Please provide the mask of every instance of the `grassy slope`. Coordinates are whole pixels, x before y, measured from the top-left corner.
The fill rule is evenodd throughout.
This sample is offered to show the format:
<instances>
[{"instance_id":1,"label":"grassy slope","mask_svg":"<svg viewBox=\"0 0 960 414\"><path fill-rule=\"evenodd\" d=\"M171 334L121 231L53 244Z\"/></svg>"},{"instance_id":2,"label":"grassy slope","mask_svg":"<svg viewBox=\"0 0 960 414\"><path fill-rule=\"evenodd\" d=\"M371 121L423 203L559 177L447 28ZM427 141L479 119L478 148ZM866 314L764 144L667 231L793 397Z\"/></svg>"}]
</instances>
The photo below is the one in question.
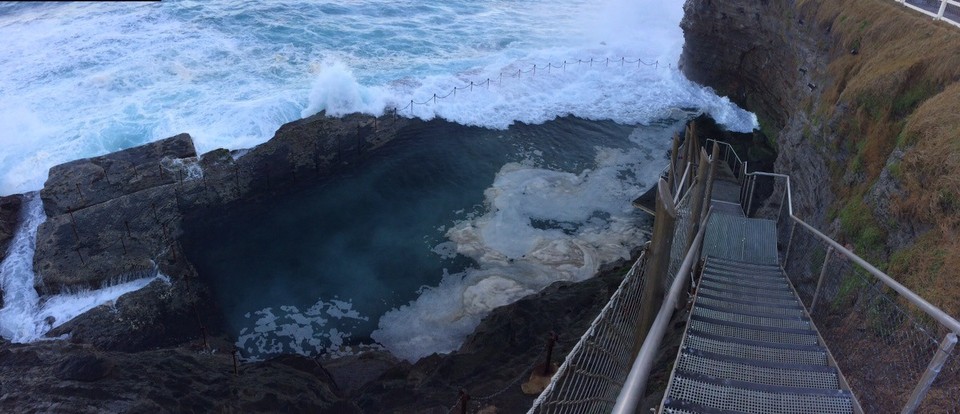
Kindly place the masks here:
<instances>
[{"instance_id":1,"label":"grassy slope","mask_svg":"<svg viewBox=\"0 0 960 414\"><path fill-rule=\"evenodd\" d=\"M887 0L797 0L797 6L806 16L814 16L819 27L830 32L835 40L828 71L833 83L827 86L822 101L814 108L815 118L836 120L838 139L833 150L851 155L837 159L833 167L841 231L861 255L885 265L892 275L951 314L960 316L960 241L956 235L960 225L960 60L960 28L939 22ZM930 228L905 249L893 252L886 251L885 230L896 222L881 226L864 196L877 181L884 169L888 170L902 191L890 202L893 217L920 223ZM852 172L860 179L847 186L841 177Z\"/></svg>"}]
</instances>

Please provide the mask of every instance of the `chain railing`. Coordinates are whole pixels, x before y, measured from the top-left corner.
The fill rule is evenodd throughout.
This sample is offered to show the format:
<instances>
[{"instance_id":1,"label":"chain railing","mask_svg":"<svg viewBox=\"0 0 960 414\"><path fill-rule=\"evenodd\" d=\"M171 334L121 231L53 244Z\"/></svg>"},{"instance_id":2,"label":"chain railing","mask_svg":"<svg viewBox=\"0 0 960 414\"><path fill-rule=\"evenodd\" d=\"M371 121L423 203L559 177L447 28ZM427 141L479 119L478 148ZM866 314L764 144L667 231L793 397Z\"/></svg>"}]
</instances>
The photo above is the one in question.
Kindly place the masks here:
<instances>
[{"instance_id":1,"label":"chain railing","mask_svg":"<svg viewBox=\"0 0 960 414\"><path fill-rule=\"evenodd\" d=\"M547 387L535 401L528 413L607 413L613 410L632 372L636 355L643 354L647 345L640 347L645 338L641 336L642 300L647 283L644 275L648 268L648 248L626 274L618 289L568 355ZM664 285L672 290L666 296L678 296L675 286L684 286L686 278L677 276L689 273L692 255L687 251L686 234L695 219L690 212L690 194L696 179L693 175L692 163L688 163L684 179L678 180L677 193L684 196L668 201L676 208L677 216L673 231L673 241ZM663 324L658 315L646 337L663 337L657 334L657 323ZM675 306L666 297L664 306ZM702 237L702 230L697 236L697 241Z\"/></svg>"},{"instance_id":2,"label":"chain railing","mask_svg":"<svg viewBox=\"0 0 960 414\"><path fill-rule=\"evenodd\" d=\"M789 175L749 171L748 166L727 143L708 140L708 146L719 145L726 147L721 153L728 162L740 164L735 175L743 185L741 202L749 216L776 220L781 264L795 288L863 409L867 412L959 412L960 406L957 391L960 387L960 357L954 348L960 329L960 322L917 295L854 253L793 214ZM769 195L760 198L757 188L765 188Z\"/></svg>"},{"instance_id":3,"label":"chain railing","mask_svg":"<svg viewBox=\"0 0 960 414\"><path fill-rule=\"evenodd\" d=\"M568 66L583 67L592 67L602 65L606 67L614 66L623 68L628 66L637 68L648 67L659 68L659 61L648 62L641 59L628 59L624 57L610 59L609 57L604 59L593 58L587 59L565 60L560 63L533 64L526 70L519 68L514 72L500 72L496 78L486 78L482 80L465 82L462 86L458 86L446 91L434 94L421 102L411 98L406 105L394 109L394 111L413 116L416 106L436 105L440 101L450 98L456 98L458 93L467 92L473 92L474 88L481 88L488 89L492 86L502 86L504 78L522 79L525 75L536 76L538 72L542 75L549 74L554 70L559 70L566 72Z\"/></svg>"},{"instance_id":4,"label":"chain railing","mask_svg":"<svg viewBox=\"0 0 960 414\"><path fill-rule=\"evenodd\" d=\"M960 2L953 0L894 0L898 3L932 17L936 20L941 20L960 27Z\"/></svg>"}]
</instances>

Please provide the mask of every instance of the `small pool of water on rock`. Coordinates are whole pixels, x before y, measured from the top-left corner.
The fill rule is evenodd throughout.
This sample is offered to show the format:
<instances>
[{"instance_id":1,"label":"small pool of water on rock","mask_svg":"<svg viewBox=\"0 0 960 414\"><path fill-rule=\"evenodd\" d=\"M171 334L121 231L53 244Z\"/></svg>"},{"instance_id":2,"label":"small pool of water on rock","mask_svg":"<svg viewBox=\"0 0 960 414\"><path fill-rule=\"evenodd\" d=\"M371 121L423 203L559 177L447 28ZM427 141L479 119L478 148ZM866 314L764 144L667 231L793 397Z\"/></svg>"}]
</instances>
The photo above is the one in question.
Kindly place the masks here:
<instances>
[{"instance_id":1,"label":"small pool of water on rock","mask_svg":"<svg viewBox=\"0 0 960 414\"><path fill-rule=\"evenodd\" d=\"M664 154L677 122L637 128L613 123L564 118L538 125L518 125L504 131L467 127L437 120L409 128L387 146L354 165L347 166L316 186L238 206L187 222L184 245L201 276L212 283L216 298L245 358L259 358L281 353L345 352L347 346L373 343L371 335L401 357L409 358L454 347L490 308L543 287L551 281L544 266L558 267L557 279L581 279L591 265L565 259L572 246L598 244L587 236L607 228L641 225L647 218L629 209L629 200L651 184L665 164ZM589 185L596 188L571 197L587 198L607 185L616 196L610 208L578 201L570 208L584 210L583 215L538 213L567 209L561 194L581 190ZM553 256L533 265L523 252L548 243L552 238L587 241L564 244L560 250L540 249L538 254ZM531 274L505 276L515 259L517 271ZM439 295L441 305L418 303ZM384 327L381 318L390 313L392 326ZM543 193L532 199L521 188ZM524 194L507 197L500 192L515 190ZM440 319L437 325L422 325L435 316ZM599 245L586 250L607 251ZM502 210L510 215L492 216ZM510 236L516 227L516 241Z\"/></svg>"}]
</instances>

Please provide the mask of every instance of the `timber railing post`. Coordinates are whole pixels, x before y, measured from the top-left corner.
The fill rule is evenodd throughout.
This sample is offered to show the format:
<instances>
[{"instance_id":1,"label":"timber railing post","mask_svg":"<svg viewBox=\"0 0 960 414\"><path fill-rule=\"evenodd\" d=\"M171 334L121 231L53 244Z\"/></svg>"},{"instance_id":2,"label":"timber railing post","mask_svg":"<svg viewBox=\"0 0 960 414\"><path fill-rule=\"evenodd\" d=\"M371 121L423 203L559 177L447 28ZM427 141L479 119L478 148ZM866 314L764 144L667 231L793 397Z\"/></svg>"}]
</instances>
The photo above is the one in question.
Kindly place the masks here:
<instances>
[{"instance_id":1,"label":"timber railing post","mask_svg":"<svg viewBox=\"0 0 960 414\"><path fill-rule=\"evenodd\" d=\"M684 251L688 251L692 245L694 236L698 232L699 222L698 218L702 216L702 211L707 182L707 176L711 162L707 156L705 150L700 149L699 164L695 177L690 180L697 179L696 184L690 190L690 216L692 221L686 233L687 246L685 246Z\"/></svg>"},{"instance_id":2,"label":"timber railing post","mask_svg":"<svg viewBox=\"0 0 960 414\"><path fill-rule=\"evenodd\" d=\"M691 222L688 227L685 235L687 244L682 251L687 252L694 247L694 238L699 229L699 218L701 218L704 199L705 188L707 184L706 176L711 162L717 162L717 160L709 161L707 156L705 150L701 148L699 158L699 164L696 175L696 184L690 188L690 212L688 217ZM681 307L687 304L683 301L678 301L677 306Z\"/></svg>"},{"instance_id":3,"label":"timber railing post","mask_svg":"<svg viewBox=\"0 0 960 414\"><path fill-rule=\"evenodd\" d=\"M719 147L715 145L713 149L709 166L709 174L708 174L704 189L704 204L706 207L701 209L702 211L701 216L696 220L699 222L706 218L707 213L712 205L712 189L714 180L717 173L718 164L720 164L714 160L718 160L719 152Z\"/></svg>"},{"instance_id":4,"label":"timber railing post","mask_svg":"<svg viewBox=\"0 0 960 414\"><path fill-rule=\"evenodd\" d=\"M637 335L634 341L633 357L637 354L662 304L666 290L666 281L669 268L673 237L677 214L667 182L661 179L658 184L658 194L656 200L656 208L651 247L650 245L648 264L643 275L644 280L640 303L639 319Z\"/></svg>"},{"instance_id":5,"label":"timber railing post","mask_svg":"<svg viewBox=\"0 0 960 414\"><path fill-rule=\"evenodd\" d=\"M956 334L952 332L947 334L939 345L938 350L932 359L913 392L911 396L901 413L905 414L915 412L926 395L958 341Z\"/></svg>"},{"instance_id":6,"label":"timber railing post","mask_svg":"<svg viewBox=\"0 0 960 414\"><path fill-rule=\"evenodd\" d=\"M679 135L675 133L673 137L672 147L670 155L671 159L670 160L669 173L667 178L670 190L675 192L676 190L675 186L678 182L676 177L677 173L676 169L679 149Z\"/></svg>"}]
</instances>

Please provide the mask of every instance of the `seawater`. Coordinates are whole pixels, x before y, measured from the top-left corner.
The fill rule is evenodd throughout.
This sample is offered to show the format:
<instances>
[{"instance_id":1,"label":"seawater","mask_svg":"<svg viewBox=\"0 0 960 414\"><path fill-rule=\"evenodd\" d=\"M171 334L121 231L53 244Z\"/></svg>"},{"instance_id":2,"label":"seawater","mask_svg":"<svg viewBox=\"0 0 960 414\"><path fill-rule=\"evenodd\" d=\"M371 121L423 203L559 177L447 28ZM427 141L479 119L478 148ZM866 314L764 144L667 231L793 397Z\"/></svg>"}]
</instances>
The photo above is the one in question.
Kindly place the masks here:
<instances>
[{"instance_id":1,"label":"seawater","mask_svg":"<svg viewBox=\"0 0 960 414\"><path fill-rule=\"evenodd\" d=\"M218 147L245 148L268 140L281 124L324 110L333 115L356 111L379 114L387 107L405 107L412 100L423 102L473 82L493 81L493 86L464 91L435 105L418 106L402 115L429 118L439 116L455 122L503 129L514 122L538 123L567 114L589 119L608 119L627 124L647 123L676 108L698 108L735 130L751 130L754 118L713 93L684 79L675 68L683 40L678 24L682 14L682 0L585 0L471 1L379 0L302 2L286 0L213 2L172 0L153 3L0 3L0 114L0 195L40 189L50 166L82 157L98 155L185 132L192 134L201 153ZM618 64L620 57L659 63L655 66ZM541 68L548 63L559 65L567 61L566 70ZM515 77L517 70L530 71L535 63L542 69ZM597 64L573 63L594 58Z\"/></svg>"},{"instance_id":2,"label":"seawater","mask_svg":"<svg viewBox=\"0 0 960 414\"><path fill-rule=\"evenodd\" d=\"M749 131L756 126L755 117L683 77L675 67L683 42L679 24L682 0L377 1L273 1L118 3L0 3L0 112L0 194L39 190L50 166L77 158L103 154L187 131L201 152L220 147L240 150L268 140L281 124L325 110L329 115L397 110L401 116L449 120L461 126L422 130L392 145L384 158L268 208L255 206L229 213L230 223L247 223L246 228L220 228L242 243L208 239L209 261L195 259L211 278L236 285L236 290L219 289L241 346L253 357L285 352L336 352L351 344L378 343L405 359L452 350L490 309L529 294L556 280L583 280L602 263L623 256L642 241L628 200L653 183L677 122L705 112L733 131ZM20 277L17 286L32 286L31 269L13 265L4 277ZM29 237L18 238L13 250L28 252ZM260 253L261 262L249 263L247 253Z\"/></svg>"}]
</instances>

